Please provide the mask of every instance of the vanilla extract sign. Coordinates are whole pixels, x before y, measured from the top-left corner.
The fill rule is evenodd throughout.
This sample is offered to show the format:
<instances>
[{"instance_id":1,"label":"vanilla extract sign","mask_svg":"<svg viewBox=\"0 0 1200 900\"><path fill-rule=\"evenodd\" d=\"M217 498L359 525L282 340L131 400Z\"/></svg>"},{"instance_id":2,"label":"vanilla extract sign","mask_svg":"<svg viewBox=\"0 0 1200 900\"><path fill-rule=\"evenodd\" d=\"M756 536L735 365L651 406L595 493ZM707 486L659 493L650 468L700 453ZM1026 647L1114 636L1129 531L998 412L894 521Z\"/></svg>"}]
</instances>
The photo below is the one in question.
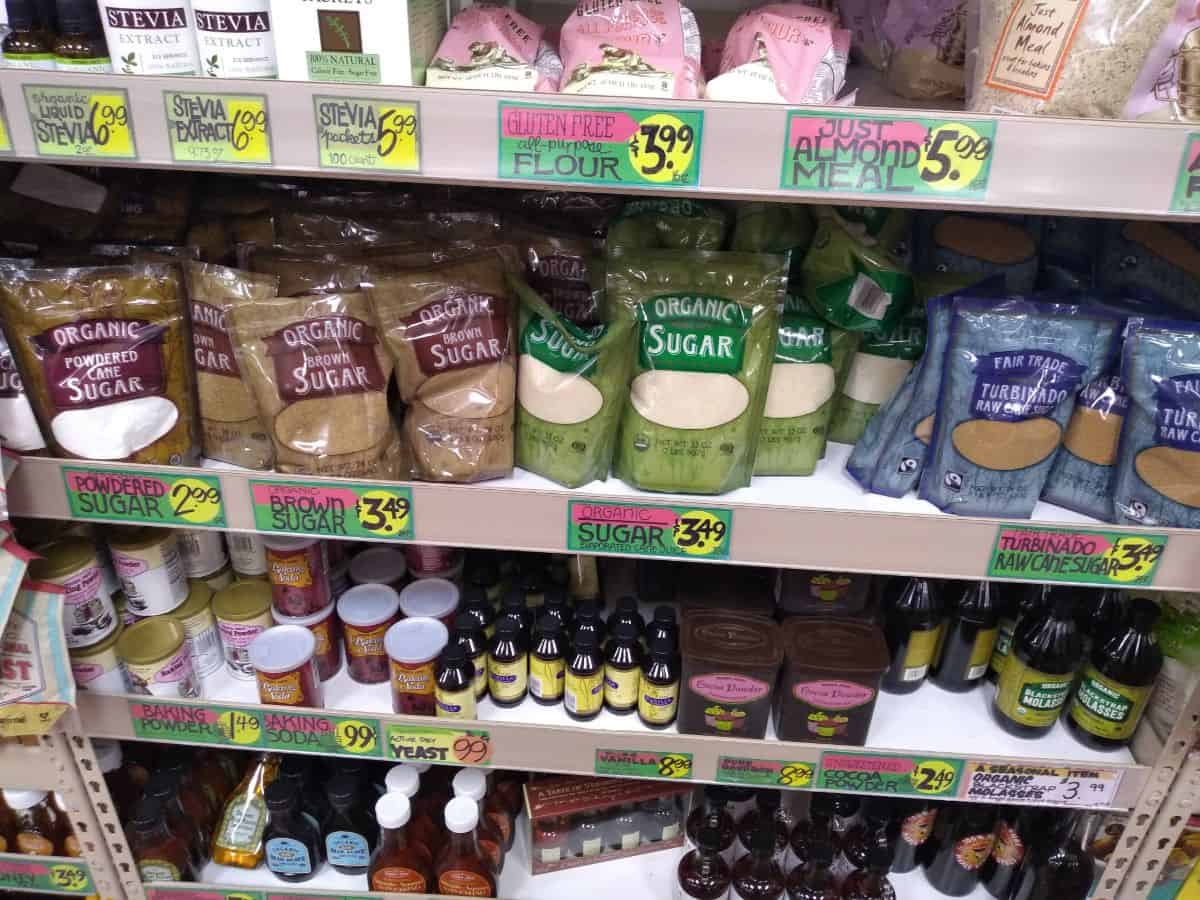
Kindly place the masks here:
<instances>
[{"instance_id":1,"label":"vanilla extract sign","mask_svg":"<svg viewBox=\"0 0 1200 900\"><path fill-rule=\"evenodd\" d=\"M270 165L272 161L270 130L266 96L260 95L228 94L184 91L163 91L167 130L174 162L249 165Z\"/></svg>"}]
</instances>

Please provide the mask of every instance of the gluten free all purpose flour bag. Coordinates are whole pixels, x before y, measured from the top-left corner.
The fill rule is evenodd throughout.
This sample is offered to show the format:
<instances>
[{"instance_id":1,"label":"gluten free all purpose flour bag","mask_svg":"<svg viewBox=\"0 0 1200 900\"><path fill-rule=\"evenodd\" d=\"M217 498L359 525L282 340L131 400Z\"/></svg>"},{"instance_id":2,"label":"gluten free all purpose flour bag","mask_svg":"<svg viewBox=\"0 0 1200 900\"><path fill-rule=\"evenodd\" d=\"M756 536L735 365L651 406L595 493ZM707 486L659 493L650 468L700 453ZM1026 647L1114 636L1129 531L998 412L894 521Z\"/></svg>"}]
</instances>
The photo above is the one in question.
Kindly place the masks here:
<instances>
[{"instance_id":1,"label":"gluten free all purpose flour bag","mask_svg":"<svg viewBox=\"0 0 1200 900\"><path fill-rule=\"evenodd\" d=\"M647 490L719 494L748 483L753 468L775 344L776 312L784 297L788 257L781 255L710 252L637 251L615 255L609 261L607 296L615 315L636 323L636 349L631 386L618 437L615 473L629 484Z\"/></svg>"},{"instance_id":2,"label":"gluten free all purpose flour bag","mask_svg":"<svg viewBox=\"0 0 1200 900\"><path fill-rule=\"evenodd\" d=\"M426 72L426 86L469 89L553 92L557 91L563 68L558 56L542 36L545 28L511 9L501 5L475 4L455 16Z\"/></svg>"},{"instance_id":3,"label":"gluten free all purpose flour bag","mask_svg":"<svg viewBox=\"0 0 1200 900\"><path fill-rule=\"evenodd\" d=\"M1082 385L1095 379L1108 359L1115 330L1110 317L1072 305L1012 299L996 304L968 298L955 302L929 456L921 478L920 495L945 511L963 515L1029 518L1041 493Z\"/></svg>"}]
</instances>

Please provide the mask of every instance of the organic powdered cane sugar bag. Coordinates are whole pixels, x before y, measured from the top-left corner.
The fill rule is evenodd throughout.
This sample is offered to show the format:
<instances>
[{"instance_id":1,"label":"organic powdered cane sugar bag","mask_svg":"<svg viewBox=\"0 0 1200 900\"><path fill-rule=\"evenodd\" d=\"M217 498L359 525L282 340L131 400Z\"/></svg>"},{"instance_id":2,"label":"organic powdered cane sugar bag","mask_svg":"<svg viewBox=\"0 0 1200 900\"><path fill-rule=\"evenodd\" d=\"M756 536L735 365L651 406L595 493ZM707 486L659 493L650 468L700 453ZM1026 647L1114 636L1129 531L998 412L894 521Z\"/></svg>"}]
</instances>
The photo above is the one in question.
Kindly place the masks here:
<instances>
[{"instance_id":1,"label":"organic powdered cane sugar bag","mask_svg":"<svg viewBox=\"0 0 1200 900\"><path fill-rule=\"evenodd\" d=\"M239 297L231 303L228 313L241 370L254 393L260 414L274 444L277 470L282 472L362 478L395 479L402 475L400 447L387 408L387 385L393 366L377 331L366 295L359 291L294 297L255 298Z\"/></svg>"},{"instance_id":2,"label":"organic powdered cane sugar bag","mask_svg":"<svg viewBox=\"0 0 1200 900\"><path fill-rule=\"evenodd\" d=\"M376 317L396 365L396 381L402 400L409 406L402 428L417 477L429 481L468 482L511 475L513 464L513 428L516 379L513 336L516 301L508 279L520 266L512 246L503 246L451 261L405 270L381 278L367 288Z\"/></svg>"},{"instance_id":3,"label":"organic powdered cane sugar bag","mask_svg":"<svg viewBox=\"0 0 1200 900\"><path fill-rule=\"evenodd\" d=\"M777 309L783 303L788 261L786 255L719 252L644 250L610 256L606 295L614 316L636 323L636 353L632 380L618 438L615 473L627 483L646 490L718 494L748 484L754 464L775 344Z\"/></svg>"},{"instance_id":4,"label":"organic powdered cane sugar bag","mask_svg":"<svg viewBox=\"0 0 1200 900\"><path fill-rule=\"evenodd\" d=\"M0 297L10 344L31 402L56 455L61 457L168 465L194 464L199 452L187 319L181 278L175 265L146 265L85 268L7 269L0 271Z\"/></svg>"},{"instance_id":5,"label":"organic powdered cane sugar bag","mask_svg":"<svg viewBox=\"0 0 1200 900\"><path fill-rule=\"evenodd\" d=\"M42 454L46 448L46 443L26 392L10 348L4 335L0 332L0 444L5 448L27 454Z\"/></svg>"}]
</instances>

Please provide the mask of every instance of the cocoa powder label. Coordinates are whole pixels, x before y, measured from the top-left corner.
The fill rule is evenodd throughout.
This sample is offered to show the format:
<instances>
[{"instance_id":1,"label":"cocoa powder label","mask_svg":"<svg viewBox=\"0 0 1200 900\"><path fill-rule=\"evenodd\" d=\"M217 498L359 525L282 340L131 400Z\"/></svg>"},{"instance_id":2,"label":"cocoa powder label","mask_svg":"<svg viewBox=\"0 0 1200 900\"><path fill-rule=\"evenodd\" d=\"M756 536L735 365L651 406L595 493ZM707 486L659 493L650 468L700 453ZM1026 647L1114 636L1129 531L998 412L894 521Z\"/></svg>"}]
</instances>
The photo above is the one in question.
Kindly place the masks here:
<instances>
[{"instance_id":1,"label":"cocoa powder label","mask_svg":"<svg viewBox=\"0 0 1200 900\"><path fill-rule=\"evenodd\" d=\"M376 353L378 339L376 329L361 320L347 316L329 316L292 323L266 337L267 353L272 359L280 397L287 405L307 399L385 391L386 383Z\"/></svg>"},{"instance_id":2,"label":"cocoa powder label","mask_svg":"<svg viewBox=\"0 0 1200 900\"><path fill-rule=\"evenodd\" d=\"M235 378L241 377L229 333L225 313L218 308L200 301L192 301L193 348L195 364L199 371Z\"/></svg>"},{"instance_id":3,"label":"cocoa powder label","mask_svg":"<svg viewBox=\"0 0 1200 900\"><path fill-rule=\"evenodd\" d=\"M51 399L57 408L89 409L121 401L163 394L164 386L163 345L167 331L166 326L141 320L104 318L57 325L32 337L46 377Z\"/></svg>"},{"instance_id":4,"label":"cocoa powder label","mask_svg":"<svg viewBox=\"0 0 1200 900\"><path fill-rule=\"evenodd\" d=\"M507 299L488 294L474 293L460 293L424 306L404 320L406 336L413 346L421 370L428 375L504 360L508 354L509 328Z\"/></svg>"}]
</instances>

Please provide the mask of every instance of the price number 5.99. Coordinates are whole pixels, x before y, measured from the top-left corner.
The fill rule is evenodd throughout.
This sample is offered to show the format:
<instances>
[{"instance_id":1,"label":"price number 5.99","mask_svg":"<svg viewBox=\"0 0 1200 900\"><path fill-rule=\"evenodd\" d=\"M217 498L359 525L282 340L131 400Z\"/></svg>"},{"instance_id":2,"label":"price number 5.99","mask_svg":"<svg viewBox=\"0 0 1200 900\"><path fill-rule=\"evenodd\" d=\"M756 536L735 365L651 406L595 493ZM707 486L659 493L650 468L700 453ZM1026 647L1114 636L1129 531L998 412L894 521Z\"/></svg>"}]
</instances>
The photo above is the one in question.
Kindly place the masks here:
<instances>
[{"instance_id":1,"label":"price number 5.99","mask_svg":"<svg viewBox=\"0 0 1200 900\"><path fill-rule=\"evenodd\" d=\"M657 113L642 120L640 126L629 142L630 161L634 169L646 181L658 183L687 182L697 144L695 130L672 114Z\"/></svg>"},{"instance_id":2,"label":"price number 5.99","mask_svg":"<svg viewBox=\"0 0 1200 900\"><path fill-rule=\"evenodd\" d=\"M922 180L935 190L950 192L960 191L969 188L983 170L993 151L993 141L970 127L959 123L948 123L932 129L922 145L918 166L918 171Z\"/></svg>"}]
</instances>

